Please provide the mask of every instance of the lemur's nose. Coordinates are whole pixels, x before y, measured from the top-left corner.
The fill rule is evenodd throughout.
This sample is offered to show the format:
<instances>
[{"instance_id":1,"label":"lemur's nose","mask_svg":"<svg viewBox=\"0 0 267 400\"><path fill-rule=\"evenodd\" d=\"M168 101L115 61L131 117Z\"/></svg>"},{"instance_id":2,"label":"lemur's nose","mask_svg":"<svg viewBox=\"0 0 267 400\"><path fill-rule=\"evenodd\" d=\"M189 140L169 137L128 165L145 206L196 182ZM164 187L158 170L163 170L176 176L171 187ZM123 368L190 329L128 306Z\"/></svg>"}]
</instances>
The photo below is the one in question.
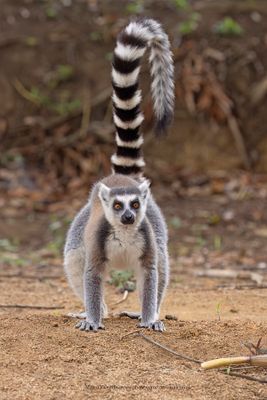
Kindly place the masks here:
<instances>
[{"instance_id":1,"label":"lemur's nose","mask_svg":"<svg viewBox=\"0 0 267 400\"><path fill-rule=\"evenodd\" d=\"M127 210L122 214L121 218L121 222L124 224L133 224L135 219L133 214L128 210Z\"/></svg>"}]
</instances>

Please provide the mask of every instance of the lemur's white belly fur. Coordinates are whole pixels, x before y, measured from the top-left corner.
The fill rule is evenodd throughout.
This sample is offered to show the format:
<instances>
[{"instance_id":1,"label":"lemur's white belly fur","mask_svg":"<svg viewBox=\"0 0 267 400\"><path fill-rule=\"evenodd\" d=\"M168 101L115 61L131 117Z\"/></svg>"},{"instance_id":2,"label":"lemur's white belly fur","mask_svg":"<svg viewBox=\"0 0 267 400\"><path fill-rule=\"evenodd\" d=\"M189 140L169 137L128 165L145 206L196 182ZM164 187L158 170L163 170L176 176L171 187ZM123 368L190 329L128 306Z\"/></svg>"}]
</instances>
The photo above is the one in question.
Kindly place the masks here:
<instances>
[{"instance_id":1,"label":"lemur's white belly fur","mask_svg":"<svg viewBox=\"0 0 267 400\"><path fill-rule=\"evenodd\" d=\"M140 257L142 253L143 243L143 239L135 232L131 232L126 229L122 229L122 231L116 232L116 237L114 234L110 235L107 241L105 250L107 259L105 275L108 276L109 271L114 270L119 270L123 269L132 270L139 276ZM83 245L79 248L71 250L65 255L64 266L70 285L78 297L80 297L83 301L84 295L84 282L83 282L85 263L85 249Z\"/></svg>"},{"instance_id":2,"label":"lemur's white belly fur","mask_svg":"<svg viewBox=\"0 0 267 400\"><path fill-rule=\"evenodd\" d=\"M143 241L141 237L134 232L128 231L125 229L120 230L122 231L116 232L116 236L111 234L106 244L107 269L130 269L135 270L139 267L140 263L140 257L142 253Z\"/></svg>"}]
</instances>

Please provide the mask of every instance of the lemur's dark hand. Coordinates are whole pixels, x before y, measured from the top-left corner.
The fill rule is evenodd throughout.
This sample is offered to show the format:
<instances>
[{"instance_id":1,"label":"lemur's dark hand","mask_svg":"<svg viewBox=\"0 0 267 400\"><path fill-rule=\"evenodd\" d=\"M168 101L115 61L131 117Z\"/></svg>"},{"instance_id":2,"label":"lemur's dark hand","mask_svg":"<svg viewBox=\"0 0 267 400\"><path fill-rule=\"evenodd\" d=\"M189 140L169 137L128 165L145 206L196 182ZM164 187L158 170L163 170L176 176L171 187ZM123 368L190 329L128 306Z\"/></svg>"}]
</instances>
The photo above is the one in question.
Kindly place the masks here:
<instances>
[{"instance_id":1,"label":"lemur's dark hand","mask_svg":"<svg viewBox=\"0 0 267 400\"><path fill-rule=\"evenodd\" d=\"M77 328L81 330L82 331L90 331L97 332L99 328L100 329L105 329L104 325L103 324L99 324L91 323L85 320L81 320L83 321L79 321L75 326L75 328Z\"/></svg>"},{"instance_id":2,"label":"lemur's dark hand","mask_svg":"<svg viewBox=\"0 0 267 400\"><path fill-rule=\"evenodd\" d=\"M151 323L148 323L140 322L140 324L136 325L140 328L144 328L151 329L155 331L159 331L162 332L166 330L163 322L159 320L156 321Z\"/></svg>"}]
</instances>

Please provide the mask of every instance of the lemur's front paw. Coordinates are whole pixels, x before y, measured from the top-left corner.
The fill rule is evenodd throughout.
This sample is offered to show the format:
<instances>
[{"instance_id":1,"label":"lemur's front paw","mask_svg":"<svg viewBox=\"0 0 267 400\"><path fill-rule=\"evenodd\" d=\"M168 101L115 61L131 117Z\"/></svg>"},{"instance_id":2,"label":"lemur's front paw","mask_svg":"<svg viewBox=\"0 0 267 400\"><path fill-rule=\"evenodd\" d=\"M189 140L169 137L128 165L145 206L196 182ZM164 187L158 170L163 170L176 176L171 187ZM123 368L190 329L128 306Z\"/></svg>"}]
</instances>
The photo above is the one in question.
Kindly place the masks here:
<instances>
[{"instance_id":1,"label":"lemur's front paw","mask_svg":"<svg viewBox=\"0 0 267 400\"><path fill-rule=\"evenodd\" d=\"M82 331L90 331L97 332L99 328L100 329L105 329L104 325L100 323L101 324L97 324L89 322L85 320L81 320L83 321L79 321L75 326L75 328L77 328L81 330Z\"/></svg>"},{"instance_id":2,"label":"lemur's front paw","mask_svg":"<svg viewBox=\"0 0 267 400\"><path fill-rule=\"evenodd\" d=\"M140 328L142 328L153 329L154 331L158 331L162 332L166 330L163 322L159 320L156 321L151 323L145 323L141 321L140 324L136 325Z\"/></svg>"}]
</instances>

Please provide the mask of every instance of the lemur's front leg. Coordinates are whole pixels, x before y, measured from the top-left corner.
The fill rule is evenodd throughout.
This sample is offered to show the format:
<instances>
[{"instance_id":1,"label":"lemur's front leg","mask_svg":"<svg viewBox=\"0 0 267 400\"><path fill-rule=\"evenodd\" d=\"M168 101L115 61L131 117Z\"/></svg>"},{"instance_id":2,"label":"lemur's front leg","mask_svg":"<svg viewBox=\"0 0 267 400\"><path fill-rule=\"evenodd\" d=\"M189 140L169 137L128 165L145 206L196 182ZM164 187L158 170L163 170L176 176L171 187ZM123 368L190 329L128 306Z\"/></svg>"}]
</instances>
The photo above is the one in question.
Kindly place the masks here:
<instances>
[{"instance_id":1,"label":"lemur's front leg","mask_svg":"<svg viewBox=\"0 0 267 400\"><path fill-rule=\"evenodd\" d=\"M103 291L102 286L103 282L102 273L102 269L100 266L94 267L90 261L87 261L84 276L84 286L86 319L77 323L76 328L87 331L93 331L95 332L99 329L104 329L104 325L102 323L102 303Z\"/></svg>"}]
</instances>

